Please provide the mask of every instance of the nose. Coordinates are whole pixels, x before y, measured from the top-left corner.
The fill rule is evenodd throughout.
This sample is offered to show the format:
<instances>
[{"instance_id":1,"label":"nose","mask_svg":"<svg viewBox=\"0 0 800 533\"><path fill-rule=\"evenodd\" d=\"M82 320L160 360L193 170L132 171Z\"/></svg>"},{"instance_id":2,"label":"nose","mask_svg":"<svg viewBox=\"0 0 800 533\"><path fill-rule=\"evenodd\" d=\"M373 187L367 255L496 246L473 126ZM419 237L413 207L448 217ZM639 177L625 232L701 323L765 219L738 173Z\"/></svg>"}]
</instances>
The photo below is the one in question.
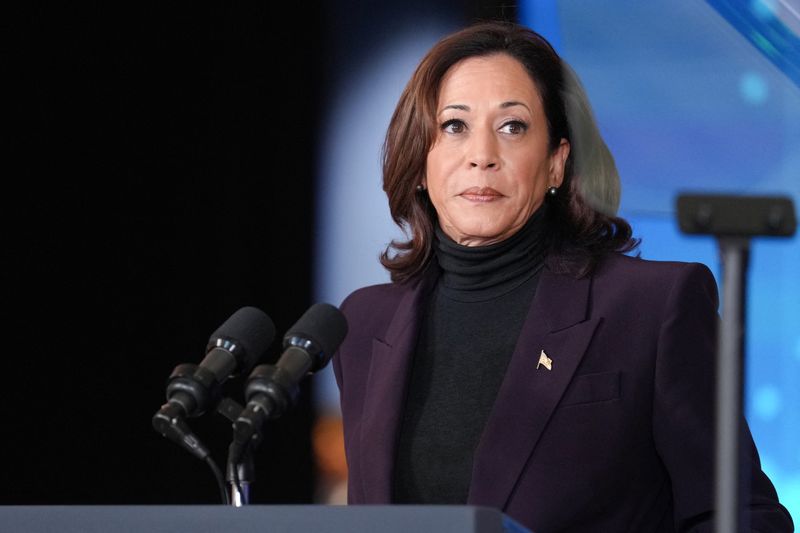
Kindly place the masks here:
<instances>
[{"instance_id":1,"label":"nose","mask_svg":"<svg viewBox=\"0 0 800 533\"><path fill-rule=\"evenodd\" d=\"M493 131L477 131L472 136L469 146L468 160L471 168L488 169L496 169L499 165L499 156L497 152L497 140L493 134Z\"/></svg>"}]
</instances>

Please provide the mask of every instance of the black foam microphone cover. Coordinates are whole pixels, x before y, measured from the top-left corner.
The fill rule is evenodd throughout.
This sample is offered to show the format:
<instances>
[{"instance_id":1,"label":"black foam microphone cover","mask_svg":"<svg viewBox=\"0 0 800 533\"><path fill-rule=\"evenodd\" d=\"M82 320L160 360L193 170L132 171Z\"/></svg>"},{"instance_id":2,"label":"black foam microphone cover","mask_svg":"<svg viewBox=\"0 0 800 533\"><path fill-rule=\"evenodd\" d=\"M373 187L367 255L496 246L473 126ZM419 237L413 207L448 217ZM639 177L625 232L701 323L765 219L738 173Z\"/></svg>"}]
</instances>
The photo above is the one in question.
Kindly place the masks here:
<instances>
[{"instance_id":1,"label":"black foam microphone cover","mask_svg":"<svg viewBox=\"0 0 800 533\"><path fill-rule=\"evenodd\" d=\"M251 370L263 353L265 353L274 338L276 330L274 324L267 314L255 307L246 306L241 308L234 313L210 336L207 348L207 353L216 348L222 348L231 352L236 358L235 374L246 374ZM228 376L217 376L220 381Z\"/></svg>"},{"instance_id":2,"label":"black foam microphone cover","mask_svg":"<svg viewBox=\"0 0 800 533\"><path fill-rule=\"evenodd\" d=\"M345 337L348 330L347 322L341 311L336 307L327 303L316 303L309 308L284 336L283 341L284 348L294 345L299 346L306 343L306 348L313 358L311 372L316 372L326 365Z\"/></svg>"}]
</instances>

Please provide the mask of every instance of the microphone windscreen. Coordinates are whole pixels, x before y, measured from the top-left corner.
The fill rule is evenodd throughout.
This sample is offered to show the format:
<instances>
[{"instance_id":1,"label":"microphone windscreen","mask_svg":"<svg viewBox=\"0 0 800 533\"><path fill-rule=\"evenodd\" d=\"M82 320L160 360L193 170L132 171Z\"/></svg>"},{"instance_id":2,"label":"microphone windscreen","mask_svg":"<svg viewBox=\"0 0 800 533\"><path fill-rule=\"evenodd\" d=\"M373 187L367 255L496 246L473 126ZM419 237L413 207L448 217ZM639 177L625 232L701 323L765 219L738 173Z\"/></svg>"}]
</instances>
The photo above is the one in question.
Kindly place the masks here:
<instances>
[{"instance_id":1,"label":"microphone windscreen","mask_svg":"<svg viewBox=\"0 0 800 533\"><path fill-rule=\"evenodd\" d=\"M297 337L310 340L322 350L322 355L317 359L314 371L318 370L325 365L344 339L348 330L347 322L342 312L335 306L325 303L316 303L309 308L284 336L284 348L292 337Z\"/></svg>"},{"instance_id":2,"label":"microphone windscreen","mask_svg":"<svg viewBox=\"0 0 800 533\"><path fill-rule=\"evenodd\" d=\"M243 372L249 371L267 350L274 338L276 330L273 322L266 313L255 307L248 306L241 308L231 315L211 336L209 340L209 346L216 344L219 338L234 340L244 352L244 359L240 365Z\"/></svg>"}]
</instances>

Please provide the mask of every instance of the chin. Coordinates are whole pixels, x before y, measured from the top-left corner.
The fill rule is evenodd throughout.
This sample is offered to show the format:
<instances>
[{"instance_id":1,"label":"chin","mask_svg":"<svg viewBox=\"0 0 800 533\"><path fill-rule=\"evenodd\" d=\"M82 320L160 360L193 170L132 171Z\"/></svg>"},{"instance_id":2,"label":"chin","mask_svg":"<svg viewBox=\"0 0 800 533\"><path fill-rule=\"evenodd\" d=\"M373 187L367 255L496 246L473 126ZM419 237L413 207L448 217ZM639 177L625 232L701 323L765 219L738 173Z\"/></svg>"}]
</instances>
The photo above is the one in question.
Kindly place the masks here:
<instances>
[{"instance_id":1,"label":"chin","mask_svg":"<svg viewBox=\"0 0 800 533\"><path fill-rule=\"evenodd\" d=\"M506 225L500 225L495 222L489 223L468 223L452 226L454 235L450 235L456 242L460 242L464 240L469 241L480 241L484 240L492 242L499 240L499 237L511 229Z\"/></svg>"}]
</instances>

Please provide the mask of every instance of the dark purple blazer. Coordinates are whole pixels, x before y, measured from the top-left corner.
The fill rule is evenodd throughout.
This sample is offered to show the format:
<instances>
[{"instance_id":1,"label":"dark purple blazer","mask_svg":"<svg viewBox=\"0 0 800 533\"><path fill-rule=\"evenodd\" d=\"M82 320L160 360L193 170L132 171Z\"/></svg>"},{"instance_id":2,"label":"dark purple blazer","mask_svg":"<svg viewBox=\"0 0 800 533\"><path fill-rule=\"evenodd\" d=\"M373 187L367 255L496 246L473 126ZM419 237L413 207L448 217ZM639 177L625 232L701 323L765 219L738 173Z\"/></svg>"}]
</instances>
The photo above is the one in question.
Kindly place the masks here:
<instances>
[{"instance_id":1,"label":"dark purple blazer","mask_svg":"<svg viewBox=\"0 0 800 533\"><path fill-rule=\"evenodd\" d=\"M535 532L644 532L709 531L713 504L714 362L718 299L714 278L706 267L697 263L653 262L615 254L603 259L591 276L580 279L543 270L536 293L475 454L468 504L496 507ZM390 504L394 462L412 360L425 302L439 275L438 266L433 265L415 283L378 285L357 290L341 304L351 330L332 361L340 392L349 475L348 500L351 504ZM755 447L748 430L741 440L752 482L749 519L755 531L781 532L794 530L788 513L779 503L773 486L761 470ZM552 361L551 369L538 364L542 350Z\"/></svg>"}]
</instances>

